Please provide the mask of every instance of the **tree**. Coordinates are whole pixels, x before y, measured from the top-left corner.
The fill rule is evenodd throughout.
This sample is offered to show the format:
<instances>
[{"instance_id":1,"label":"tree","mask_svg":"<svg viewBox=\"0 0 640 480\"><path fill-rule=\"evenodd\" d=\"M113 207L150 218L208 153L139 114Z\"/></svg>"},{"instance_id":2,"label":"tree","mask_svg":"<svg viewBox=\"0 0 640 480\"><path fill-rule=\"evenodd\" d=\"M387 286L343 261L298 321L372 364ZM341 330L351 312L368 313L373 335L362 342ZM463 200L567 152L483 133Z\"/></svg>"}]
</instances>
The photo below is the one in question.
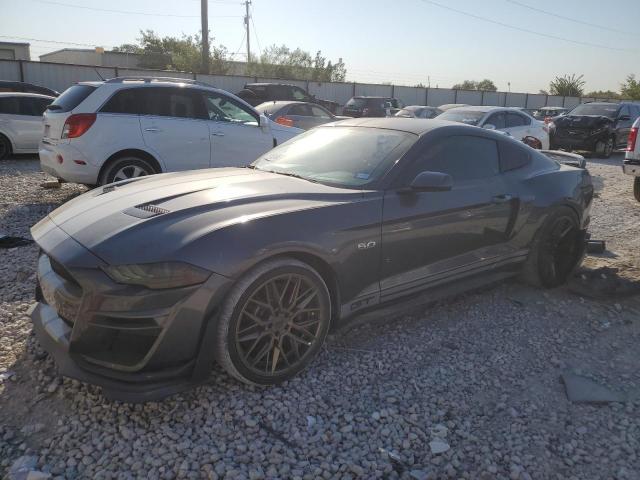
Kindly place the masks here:
<instances>
[{"instance_id":1,"label":"tree","mask_svg":"<svg viewBox=\"0 0 640 480\"><path fill-rule=\"evenodd\" d=\"M140 31L141 36L138 40L138 44L124 44L114 49L116 51L141 54L140 66L144 68L157 69L165 69L194 72L200 71L202 61L202 43L199 35L191 36L184 35L180 38L166 36L161 38L152 30ZM210 73L225 73L228 69L226 61L227 50L223 45L217 46L213 45L214 38L210 38L211 51L210 56Z\"/></svg>"},{"instance_id":2,"label":"tree","mask_svg":"<svg viewBox=\"0 0 640 480\"><path fill-rule=\"evenodd\" d=\"M550 83L549 88L549 92L551 95L583 97L585 81L583 79L583 75L576 77L575 74L570 75L565 75L561 77L557 76Z\"/></svg>"},{"instance_id":3,"label":"tree","mask_svg":"<svg viewBox=\"0 0 640 480\"><path fill-rule=\"evenodd\" d=\"M620 98L620 94L616 92L609 90L605 91L600 90L596 91L592 91L585 94L586 97L601 98L614 99L618 99Z\"/></svg>"},{"instance_id":4,"label":"tree","mask_svg":"<svg viewBox=\"0 0 640 480\"><path fill-rule=\"evenodd\" d=\"M494 92L498 90L493 81L488 79L481 80L483 81L466 80L459 84L454 85L452 88L458 90L467 90L490 91Z\"/></svg>"},{"instance_id":5,"label":"tree","mask_svg":"<svg viewBox=\"0 0 640 480\"><path fill-rule=\"evenodd\" d=\"M636 80L635 75L633 74L629 74L626 79L626 80L621 86L621 91L622 97L636 100L640 99L640 81Z\"/></svg>"},{"instance_id":6,"label":"tree","mask_svg":"<svg viewBox=\"0 0 640 480\"><path fill-rule=\"evenodd\" d=\"M346 76L346 67L341 57L335 64L322 55L322 51L317 51L315 57L299 48L292 50L284 45L279 46L271 45L264 50L257 62L251 62L248 67L249 75L279 78L285 78L320 81L344 81Z\"/></svg>"}]
</instances>

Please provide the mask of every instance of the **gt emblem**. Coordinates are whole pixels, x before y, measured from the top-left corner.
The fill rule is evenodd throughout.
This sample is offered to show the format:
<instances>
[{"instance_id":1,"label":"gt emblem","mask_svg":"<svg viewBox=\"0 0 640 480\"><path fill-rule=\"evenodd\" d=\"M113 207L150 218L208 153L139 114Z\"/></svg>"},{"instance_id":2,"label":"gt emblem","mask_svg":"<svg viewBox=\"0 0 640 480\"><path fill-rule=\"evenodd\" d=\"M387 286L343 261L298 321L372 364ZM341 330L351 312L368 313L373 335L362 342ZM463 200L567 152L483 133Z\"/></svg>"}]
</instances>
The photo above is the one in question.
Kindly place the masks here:
<instances>
[{"instance_id":1,"label":"gt emblem","mask_svg":"<svg viewBox=\"0 0 640 480\"><path fill-rule=\"evenodd\" d=\"M373 248L376 246L376 242L374 241L367 241L369 242L364 242L358 243L357 247L359 250L363 250Z\"/></svg>"}]
</instances>

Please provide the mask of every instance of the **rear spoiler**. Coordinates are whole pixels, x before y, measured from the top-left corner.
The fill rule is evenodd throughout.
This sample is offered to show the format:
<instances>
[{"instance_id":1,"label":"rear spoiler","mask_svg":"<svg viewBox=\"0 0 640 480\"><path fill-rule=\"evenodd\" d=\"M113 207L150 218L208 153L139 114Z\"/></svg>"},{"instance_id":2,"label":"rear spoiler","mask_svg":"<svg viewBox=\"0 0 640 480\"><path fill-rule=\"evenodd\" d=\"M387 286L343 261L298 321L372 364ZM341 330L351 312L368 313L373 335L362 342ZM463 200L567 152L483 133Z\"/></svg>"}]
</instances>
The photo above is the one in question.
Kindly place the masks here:
<instances>
[{"instance_id":1,"label":"rear spoiler","mask_svg":"<svg viewBox=\"0 0 640 480\"><path fill-rule=\"evenodd\" d=\"M555 150L538 150L543 154L552 159L557 161L562 164L584 169L586 166L586 161L583 156L578 154Z\"/></svg>"}]
</instances>

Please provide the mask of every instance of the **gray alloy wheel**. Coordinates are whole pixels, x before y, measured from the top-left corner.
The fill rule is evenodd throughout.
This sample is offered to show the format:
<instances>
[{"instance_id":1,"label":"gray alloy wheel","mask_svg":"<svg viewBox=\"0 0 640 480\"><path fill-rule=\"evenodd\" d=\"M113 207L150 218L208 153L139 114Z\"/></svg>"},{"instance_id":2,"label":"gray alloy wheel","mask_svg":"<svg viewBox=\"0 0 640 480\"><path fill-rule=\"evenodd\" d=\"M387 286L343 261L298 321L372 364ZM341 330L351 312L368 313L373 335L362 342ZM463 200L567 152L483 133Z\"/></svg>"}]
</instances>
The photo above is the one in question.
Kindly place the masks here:
<instances>
[{"instance_id":1,"label":"gray alloy wheel","mask_svg":"<svg viewBox=\"0 0 640 480\"><path fill-rule=\"evenodd\" d=\"M7 137L3 136L5 135L0 135L0 160L3 160L9 157L12 151L11 144Z\"/></svg>"},{"instance_id":2,"label":"gray alloy wheel","mask_svg":"<svg viewBox=\"0 0 640 480\"><path fill-rule=\"evenodd\" d=\"M634 196L636 200L640 202L640 177L635 177L634 180Z\"/></svg>"},{"instance_id":3,"label":"gray alloy wheel","mask_svg":"<svg viewBox=\"0 0 640 480\"><path fill-rule=\"evenodd\" d=\"M573 210L568 207L563 206L558 208L550 214L532 242L529 255L523 269L522 276L526 282L539 287L553 288L565 283L581 262L585 252L585 238L580 230L577 217Z\"/></svg>"},{"instance_id":4,"label":"gray alloy wheel","mask_svg":"<svg viewBox=\"0 0 640 480\"><path fill-rule=\"evenodd\" d=\"M597 154L601 154L603 158L609 158L613 152L614 148L614 138L610 136L604 141L597 141L595 150Z\"/></svg>"},{"instance_id":5,"label":"gray alloy wheel","mask_svg":"<svg viewBox=\"0 0 640 480\"><path fill-rule=\"evenodd\" d=\"M146 160L136 157L123 157L116 160L107 167L101 176L99 183L102 185L132 178L150 175L157 173L152 165Z\"/></svg>"},{"instance_id":6,"label":"gray alloy wheel","mask_svg":"<svg viewBox=\"0 0 640 480\"><path fill-rule=\"evenodd\" d=\"M278 258L261 264L244 275L232 289L227 298L219 315L215 351L217 361L230 374L244 383L262 385L273 385L292 378L307 367L320 350L328 331L331 315L331 305L329 292L321 276L307 264L291 258Z\"/></svg>"}]
</instances>

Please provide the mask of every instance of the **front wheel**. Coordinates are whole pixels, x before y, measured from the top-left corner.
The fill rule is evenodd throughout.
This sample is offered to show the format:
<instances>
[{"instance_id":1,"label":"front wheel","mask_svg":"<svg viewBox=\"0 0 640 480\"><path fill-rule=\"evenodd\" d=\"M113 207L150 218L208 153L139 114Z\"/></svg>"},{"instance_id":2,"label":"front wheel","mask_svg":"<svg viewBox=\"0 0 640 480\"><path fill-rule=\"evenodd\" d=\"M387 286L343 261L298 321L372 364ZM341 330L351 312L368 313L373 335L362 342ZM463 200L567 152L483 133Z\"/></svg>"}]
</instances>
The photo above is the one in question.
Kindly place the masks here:
<instances>
[{"instance_id":1,"label":"front wheel","mask_svg":"<svg viewBox=\"0 0 640 480\"><path fill-rule=\"evenodd\" d=\"M0 160L3 160L9 157L12 151L11 144L7 137L3 136L5 135L0 135Z\"/></svg>"},{"instance_id":2,"label":"front wheel","mask_svg":"<svg viewBox=\"0 0 640 480\"><path fill-rule=\"evenodd\" d=\"M156 172L153 166L146 160L136 157L123 157L116 160L106 167L99 180L99 184L102 185L106 184L138 177L152 175Z\"/></svg>"},{"instance_id":3,"label":"front wheel","mask_svg":"<svg viewBox=\"0 0 640 480\"><path fill-rule=\"evenodd\" d=\"M634 182L634 196L636 200L640 202L640 177L635 177Z\"/></svg>"},{"instance_id":4,"label":"front wheel","mask_svg":"<svg viewBox=\"0 0 640 480\"><path fill-rule=\"evenodd\" d=\"M329 292L321 276L307 264L290 258L281 258L265 262L244 275L233 288L224 303L218 319L215 348L216 361L231 375L245 383L263 385L273 385L292 378L306 368L319 351L328 331L331 315L331 305Z\"/></svg>"},{"instance_id":5,"label":"front wheel","mask_svg":"<svg viewBox=\"0 0 640 480\"><path fill-rule=\"evenodd\" d=\"M596 142L595 149L595 153L602 155L603 158L610 158L613 152L614 148L614 138L611 136L606 139Z\"/></svg>"},{"instance_id":6,"label":"front wheel","mask_svg":"<svg viewBox=\"0 0 640 480\"><path fill-rule=\"evenodd\" d=\"M584 234L580 229L577 217L572 209L563 206L556 209L546 220L541 228L537 232L531 245L529 255L525 264L522 275L526 282L536 286L548 288L556 287L565 283L581 262L585 251L585 241Z\"/></svg>"}]
</instances>

